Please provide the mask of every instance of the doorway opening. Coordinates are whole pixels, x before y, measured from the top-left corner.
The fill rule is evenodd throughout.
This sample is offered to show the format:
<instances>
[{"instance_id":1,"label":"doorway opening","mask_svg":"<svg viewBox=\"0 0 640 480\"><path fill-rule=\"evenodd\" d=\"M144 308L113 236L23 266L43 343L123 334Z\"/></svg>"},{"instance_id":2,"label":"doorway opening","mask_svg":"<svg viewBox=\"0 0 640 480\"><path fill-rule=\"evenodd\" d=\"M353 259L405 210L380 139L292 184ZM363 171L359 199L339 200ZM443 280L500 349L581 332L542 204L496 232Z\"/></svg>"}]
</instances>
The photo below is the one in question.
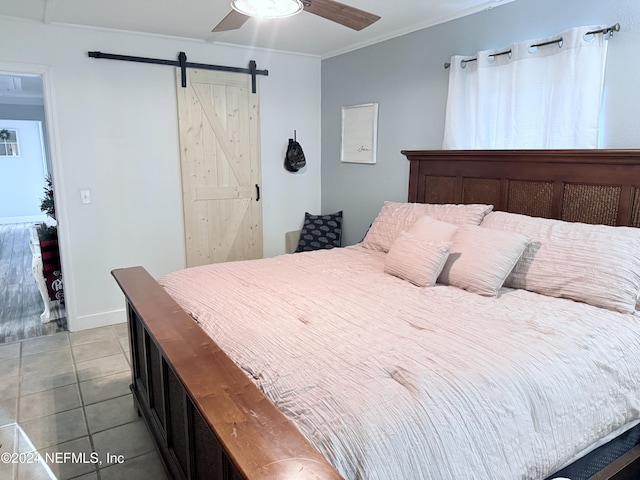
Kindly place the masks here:
<instances>
[{"instance_id":1,"label":"doorway opening","mask_svg":"<svg viewBox=\"0 0 640 480\"><path fill-rule=\"evenodd\" d=\"M43 93L43 81L41 75L0 71L0 344L66 331L67 326L62 273L57 238L58 226L55 211L53 179Z\"/></svg>"}]
</instances>

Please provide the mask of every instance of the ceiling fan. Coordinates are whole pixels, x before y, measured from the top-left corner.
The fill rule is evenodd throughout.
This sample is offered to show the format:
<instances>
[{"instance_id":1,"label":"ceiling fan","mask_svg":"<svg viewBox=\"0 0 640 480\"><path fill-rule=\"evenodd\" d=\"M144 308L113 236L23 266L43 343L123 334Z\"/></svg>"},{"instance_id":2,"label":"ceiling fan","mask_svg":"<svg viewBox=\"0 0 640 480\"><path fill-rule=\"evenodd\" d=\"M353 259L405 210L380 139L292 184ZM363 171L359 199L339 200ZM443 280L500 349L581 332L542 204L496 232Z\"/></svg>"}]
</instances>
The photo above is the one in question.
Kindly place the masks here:
<instances>
[{"instance_id":1,"label":"ceiling fan","mask_svg":"<svg viewBox=\"0 0 640 480\"><path fill-rule=\"evenodd\" d=\"M358 31L368 27L382 17L341 3L334 0L285 0L281 1L269 0L265 1L255 0L232 0L231 5L233 9L211 32L220 32L238 29L252 16L281 17L293 15L303 10ZM262 8L274 9L266 13ZM278 5L284 2L284 6ZM269 4L268 8L263 6Z\"/></svg>"}]
</instances>

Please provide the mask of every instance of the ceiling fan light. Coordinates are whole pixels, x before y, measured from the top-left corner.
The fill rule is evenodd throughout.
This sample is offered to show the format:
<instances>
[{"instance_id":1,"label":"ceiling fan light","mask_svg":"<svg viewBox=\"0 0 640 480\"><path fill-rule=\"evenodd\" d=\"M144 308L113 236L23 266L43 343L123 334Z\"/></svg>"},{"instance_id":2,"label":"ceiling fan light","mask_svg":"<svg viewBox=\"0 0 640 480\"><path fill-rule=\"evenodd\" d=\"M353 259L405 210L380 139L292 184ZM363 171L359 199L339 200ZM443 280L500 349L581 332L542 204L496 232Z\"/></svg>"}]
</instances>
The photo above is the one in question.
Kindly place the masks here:
<instances>
[{"instance_id":1,"label":"ceiling fan light","mask_svg":"<svg viewBox=\"0 0 640 480\"><path fill-rule=\"evenodd\" d=\"M270 18L280 18L294 15L302 11L304 7L300 0L231 0L231 7L238 12L251 17Z\"/></svg>"}]
</instances>

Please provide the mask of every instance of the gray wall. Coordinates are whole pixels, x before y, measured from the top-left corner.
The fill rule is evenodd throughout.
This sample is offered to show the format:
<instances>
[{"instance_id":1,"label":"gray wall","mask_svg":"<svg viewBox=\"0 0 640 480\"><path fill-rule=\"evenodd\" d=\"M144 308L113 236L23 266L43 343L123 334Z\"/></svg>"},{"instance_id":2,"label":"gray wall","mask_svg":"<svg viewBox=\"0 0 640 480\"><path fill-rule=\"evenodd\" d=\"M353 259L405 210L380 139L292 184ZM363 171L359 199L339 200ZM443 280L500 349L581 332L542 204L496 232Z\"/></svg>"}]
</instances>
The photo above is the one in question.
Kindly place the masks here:
<instances>
[{"instance_id":1,"label":"gray wall","mask_svg":"<svg viewBox=\"0 0 640 480\"><path fill-rule=\"evenodd\" d=\"M640 64L637 60L637 50L640 46L640 3L636 0L518 0L511 3L322 61L322 212L344 211L344 244L352 244L360 241L385 200L406 201L409 165L405 157L399 153L403 149L440 149L442 141L449 72L442 66L454 54L472 54L479 50L505 47L514 42L551 36L574 26L620 23L622 28L609 44L601 147L606 148L640 148ZM378 157L376 165L349 164L340 162L341 123L341 106L379 102Z\"/></svg>"}]
</instances>

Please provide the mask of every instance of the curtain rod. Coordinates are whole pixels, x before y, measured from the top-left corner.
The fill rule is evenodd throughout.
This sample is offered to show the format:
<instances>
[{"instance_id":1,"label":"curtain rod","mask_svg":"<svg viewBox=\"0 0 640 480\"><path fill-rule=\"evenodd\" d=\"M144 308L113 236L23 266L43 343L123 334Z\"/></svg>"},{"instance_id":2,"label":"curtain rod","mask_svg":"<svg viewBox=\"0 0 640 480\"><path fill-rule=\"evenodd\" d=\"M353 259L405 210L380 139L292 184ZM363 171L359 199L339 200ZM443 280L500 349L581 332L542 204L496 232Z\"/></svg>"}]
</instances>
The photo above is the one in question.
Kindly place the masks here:
<instances>
[{"instance_id":1,"label":"curtain rod","mask_svg":"<svg viewBox=\"0 0 640 480\"><path fill-rule=\"evenodd\" d=\"M585 35L593 35L601 33L607 35L605 34L610 34L611 37L614 32L620 32L620 23L616 23L615 25L597 30L587 32ZM530 48L536 48L557 43L561 43L563 40L562 36L558 39L552 40L531 45ZM512 52L510 48L509 50L502 52L491 54L488 55L488 58L505 55L510 55ZM463 59L461 62L465 64L469 62L477 61L477 58L470 58L468 59ZM450 62L444 62L444 68L447 69L451 66Z\"/></svg>"}]
</instances>

